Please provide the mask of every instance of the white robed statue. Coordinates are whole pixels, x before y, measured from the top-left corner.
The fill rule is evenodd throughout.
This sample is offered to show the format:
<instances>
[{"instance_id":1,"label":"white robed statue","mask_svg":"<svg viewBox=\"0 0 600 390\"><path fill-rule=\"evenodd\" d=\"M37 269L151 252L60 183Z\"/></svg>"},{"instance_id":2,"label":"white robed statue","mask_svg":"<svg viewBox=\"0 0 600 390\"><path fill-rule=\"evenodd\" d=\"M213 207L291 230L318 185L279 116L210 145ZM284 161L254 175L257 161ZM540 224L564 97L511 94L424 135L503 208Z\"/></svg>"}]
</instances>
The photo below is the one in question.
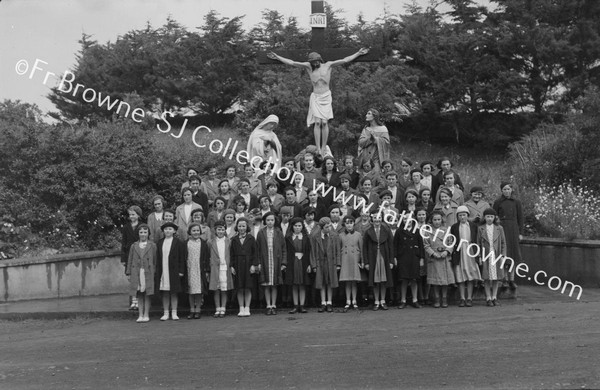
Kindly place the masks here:
<instances>
[{"instance_id":1,"label":"white robed statue","mask_svg":"<svg viewBox=\"0 0 600 390\"><path fill-rule=\"evenodd\" d=\"M247 151L249 156L249 160L253 162L252 158L258 156L262 158L262 161L258 161L254 160L253 165L257 166L263 161L268 161L271 157L271 162L277 166L281 166L282 148L280 141L274 131L279 122L279 118L275 115L270 115L255 128L250 135L247 146Z\"/></svg>"}]
</instances>

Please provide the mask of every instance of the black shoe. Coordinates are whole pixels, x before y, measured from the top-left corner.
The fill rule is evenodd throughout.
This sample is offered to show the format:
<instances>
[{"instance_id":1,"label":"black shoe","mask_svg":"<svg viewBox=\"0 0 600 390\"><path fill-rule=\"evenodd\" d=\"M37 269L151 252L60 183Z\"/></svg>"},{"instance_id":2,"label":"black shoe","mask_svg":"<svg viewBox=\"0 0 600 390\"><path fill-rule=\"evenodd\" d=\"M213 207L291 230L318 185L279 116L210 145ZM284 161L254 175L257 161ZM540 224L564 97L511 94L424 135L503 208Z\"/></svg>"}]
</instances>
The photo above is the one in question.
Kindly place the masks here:
<instances>
[{"instance_id":1,"label":"black shoe","mask_svg":"<svg viewBox=\"0 0 600 390\"><path fill-rule=\"evenodd\" d=\"M509 288L512 290L516 290L517 286L515 282L514 281L510 281L509 284Z\"/></svg>"},{"instance_id":2,"label":"black shoe","mask_svg":"<svg viewBox=\"0 0 600 390\"><path fill-rule=\"evenodd\" d=\"M380 305L382 310L388 310L388 305L387 307L386 303L381 303L381 305Z\"/></svg>"},{"instance_id":3,"label":"black shoe","mask_svg":"<svg viewBox=\"0 0 600 390\"><path fill-rule=\"evenodd\" d=\"M326 311L330 313L333 312L333 309L331 304L327 304L326 307Z\"/></svg>"},{"instance_id":4,"label":"black shoe","mask_svg":"<svg viewBox=\"0 0 600 390\"><path fill-rule=\"evenodd\" d=\"M271 315L277 315L277 309L274 307L272 307L271 310Z\"/></svg>"},{"instance_id":5,"label":"black shoe","mask_svg":"<svg viewBox=\"0 0 600 390\"><path fill-rule=\"evenodd\" d=\"M307 313L307 311L304 306L300 306L299 308L299 312L302 313Z\"/></svg>"},{"instance_id":6,"label":"black shoe","mask_svg":"<svg viewBox=\"0 0 600 390\"><path fill-rule=\"evenodd\" d=\"M289 314L295 314L299 312L297 305L296 307L294 307L291 311L290 309Z\"/></svg>"},{"instance_id":7,"label":"black shoe","mask_svg":"<svg viewBox=\"0 0 600 390\"><path fill-rule=\"evenodd\" d=\"M325 310L325 305L321 305L318 309L319 314L320 313L323 313Z\"/></svg>"},{"instance_id":8,"label":"black shoe","mask_svg":"<svg viewBox=\"0 0 600 390\"><path fill-rule=\"evenodd\" d=\"M486 302L486 306L491 307L495 306L494 305L492 301L493 300L488 299Z\"/></svg>"},{"instance_id":9,"label":"black shoe","mask_svg":"<svg viewBox=\"0 0 600 390\"><path fill-rule=\"evenodd\" d=\"M417 308L417 309L422 307L418 301L413 301L415 302L412 302L411 306L415 308Z\"/></svg>"},{"instance_id":10,"label":"black shoe","mask_svg":"<svg viewBox=\"0 0 600 390\"><path fill-rule=\"evenodd\" d=\"M466 302L465 301L464 299L461 299L458 306L461 307L465 307Z\"/></svg>"},{"instance_id":11,"label":"black shoe","mask_svg":"<svg viewBox=\"0 0 600 390\"><path fill-rule=\"evenodd\" d=\"M471 307L473 306L472 301L472 299L467 299L466 302L466 307Z\"/></svg>"},{"instance_id":12,"label":"black shoe","mask_svg":"<svg viewBox=\"0 0 600 390\"><path fill-rule=\"evenodd\" d=\"M406 302L401 302L399 306L398 305L398 309L405 309L406 307Z\"/></svg>"},{"instance_id":13,"label":"black shoe","mask_svg":"<svg viewBox=\"0 0 600 390\"><path fill-rule=\"evenodd\" d=\"M494 306L501 306L501 305L498 299L496 299L492 300L493 307Z\"/></svg>"},{"instance_id":14,"label":"black shoe","mask_svg":"<svg viewBox=\"0 0 600 390\"><path fill-rule=\"evenodd\" d=\"M378 311L380 307L379 304L375 304L373 307L373 311Z\"/></svg>"},{"instance_id":15,"label":"black shoe","mask_svg":"<svg viewBox=\"0 0 600 390\"><path fill-rule=\"evenodd\" d=\"M272 314L271 309L272 308L267 308L265 312L265 315L270 315Z\"/></svg>"}]
</instances>

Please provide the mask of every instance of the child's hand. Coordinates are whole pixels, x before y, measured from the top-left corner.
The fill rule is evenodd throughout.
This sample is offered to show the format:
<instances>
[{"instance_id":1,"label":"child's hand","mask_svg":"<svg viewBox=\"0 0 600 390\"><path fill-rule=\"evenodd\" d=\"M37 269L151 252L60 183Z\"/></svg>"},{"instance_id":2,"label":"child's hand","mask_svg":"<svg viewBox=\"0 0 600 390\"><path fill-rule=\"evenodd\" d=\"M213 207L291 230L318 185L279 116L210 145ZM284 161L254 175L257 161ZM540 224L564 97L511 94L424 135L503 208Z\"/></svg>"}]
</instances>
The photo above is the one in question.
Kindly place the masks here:
<instances>
[{"instance_id":1,"label":"child's hand","mask_svg":"<svg viewBox=\"0 0 600 390\"><path fill-rule=\"evenodd\" d=\"M390 269L393 269L394 267L394 263L390 263Z\"/></svg>"},{"instance_id":2,"label":"child's hand","mask_svg":"<svg viewBox=\"0 0 600 390\"><path fill-rule=\"evenodd\" d=\"M369 268L369 264L365 264L364 268L368 271L370 267Z\"/></svg>"},{"instance_id":3,"label":"child's hand","mask_svg":"<svg viewBox=\"0 0 600 390\"><path fill-rule=\"evenodd\" d=\"M183 273L179 273L179 277L183 277L185 275Z\"/></svg>"},{"instance_id":4,"label":"child's hand","mask_svg":"<svg viewBox=\"0 0 600 390\"><path fill-rule=\"evenodd\" d=\"M285 271L286 269L286 265L281 265L281 271Z\"/></svg>"},{"instance_id":5,"label":"child's hand","mask_svg":"<svg viewBox=\"0 0 600 390\"><path fill-rule=\"evenodd\" d=\"M310 264L307 268L307 271L305 272L310 273L312 272Z\"/></svg>"},{"instance_id":6,"label":"child's hand","mask_svg":"<svg viewBox=\"0 0 600 390\"><path fill-rule=\"evenodd\" d=\"M336 267L337 271L340 271L341 270L341 266L337 265Z\"/></svg>"},{"instance_id":7,"label":"child's hand","mask_svg":"<svg viewBox=\"0 0 600 390\"><path fill-rule=\"evenodd\" d=\"M231 266L231 271L232 275L236 275L236 272L234 268L232 267Z\"/></svg>"},{"instance_id":8,"label":"child's hand","mask_svg":"<svg viewBox=\"0 0 600 390\"><path fill-rule=\"evenodd\" d=\"M422 257L420 260L420 266L423 267L424 265L424 260Z\"/></svg>"}]
</instances>

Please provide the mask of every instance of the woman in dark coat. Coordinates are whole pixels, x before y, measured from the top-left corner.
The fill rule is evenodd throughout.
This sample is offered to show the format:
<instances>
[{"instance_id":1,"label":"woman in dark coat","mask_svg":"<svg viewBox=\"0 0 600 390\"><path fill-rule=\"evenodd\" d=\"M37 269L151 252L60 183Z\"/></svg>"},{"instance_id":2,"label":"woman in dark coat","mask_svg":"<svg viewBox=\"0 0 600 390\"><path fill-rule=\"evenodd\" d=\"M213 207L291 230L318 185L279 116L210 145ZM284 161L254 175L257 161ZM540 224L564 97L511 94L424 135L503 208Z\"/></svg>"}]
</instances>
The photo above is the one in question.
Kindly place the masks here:
<instances>
[{"instance_id":1,"label":"woman in dark coat","mask_svg":"<svg viewBox=\"0 0 600 390\"><path fill-rule=\"evenodd\" d=\"M388 309L385 301L386 291L388 287L393 287L393 280L392 269L394 265L393 244L393 237L390 229L382 225L382 216L374 213L371 217L372 225L364 234L363 250L364 250L365 267L369 271L368 280L369 286L373 286L375 300L373 310L379 310L380 306L384 311Z\"/></svg>"},{"instance_id":2,"label":"woman in dark coat","mask_svg":"<svg viewBox=\"0 0 600 390\"><path fill-rule=\"evenodd\" d=\"M182 291L181 279L184 275L186 267L187 253L187 246L177 238L173 236L179 227L170 221L160 226L165 236L158 242L157 247L156 281L155 285L162 294L162 298L164 314L161 318L162 322L169 319L169 302L171 305L171 312L173 321L179 319L177 314L178 298L177 294Z\"/></svg>"},{"instance_id":3,"label":"woman in dark coat","mask_svg":"<svg viewBox=\"0 0 600 390\"><path fill-rule=\"evenodd\" d=\"M506 273L508 277L510 288L514 290L517 287L514 281L515 269L514 265L522 262L521 250L519 244L524 224L522 205L519 199L514 198L512 185L508 182L502 182L501 187L502 195L494 202L493 207L499 218L501 227L503 227L506 239L507 252L506 256L514 260L514 264L507 260L505 266L510 267L510 271Z\"/></svg>"},{"instance_id":4,"label":"woman in dark coat","mask_svg":"<svg viewBox=\"0 0 600 390\"><path fill-rule=\"evenodd\" d=\"M421 278L420 271L420 267L424 264L425 252L422 238L418 229L414 230L414 222L406 226L402 226L396 231L394 239L394 251L398 269L398 278L401 285L401 301L398 308L402 309L406 307L406 299L408 283L411 282L412 306L416 308L421 307L418 301L418 282Z\"/></svg>"},{"instance_id":5,"label":"woman in dark coat","mask_svg":"<svg viewBox=\"0 0 600 390\"><path fill-rule=\"evenodd\" d=\"M254 274L258 272L258 265L257 246L255 238L248 233L250 225L249 220L245 218L241 218L236 221L235 229L237 233L231 240L231 248L230 248L232 272L234 276L234 283L237 290L237 297L240 310L237 316L242 317L250 316L250 307L252 296L252 290L255 286L256 282L256 278Z\"/></svg>"},{"instance_id":6,"label":"woman in dark coat","mask_svg":"<svg viewBox=\"0 0 600 390\"><path fill-rule=\"evenodd\" d=\"M309 275L310 269L310 257L311 251L310 238L308 234L304 229L304 222L302 218L293 218L290 223L291 229L291 233L286 236L287 254L287 265L284 283L292 288L294 307L289 313L291 314L308 312L304 309L306 290L306 286L311 286L311 279Z\"/></svg>"}]
</instances>

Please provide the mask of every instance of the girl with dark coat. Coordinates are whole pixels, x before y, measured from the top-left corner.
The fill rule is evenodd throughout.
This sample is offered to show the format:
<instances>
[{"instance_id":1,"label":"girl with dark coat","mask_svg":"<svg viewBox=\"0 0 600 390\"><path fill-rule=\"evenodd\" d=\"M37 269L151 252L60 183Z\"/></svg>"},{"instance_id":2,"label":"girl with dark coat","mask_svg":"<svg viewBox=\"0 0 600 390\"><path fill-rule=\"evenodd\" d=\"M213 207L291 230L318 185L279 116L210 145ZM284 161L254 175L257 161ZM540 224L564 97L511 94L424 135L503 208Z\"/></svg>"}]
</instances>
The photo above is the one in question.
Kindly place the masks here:
<instances>
[{"instance_id":1,"label":"girl with dark coat","mask_svg":"<svg viewBox=\"0 0 600 390\"><path fill-rule=\"evenodd\" d=\"M396 232L394 239L394 251L398 269L398 278L401 285L401 301L398 308L402 309L406 307L407 288L409 283L411 284L412 302L412 306L419 309L421 306L418 301L418 282L421 278L420 267L424 265L425 252L424 250L423 241L418 229L415 229L414 221L405 226L401 226Z\"/></svg>"},{"instance_id":2,"label":"girl with dark coat","mask_svg":"<svg viewBox=\"0 0 600 390\"><path fill-rule=\"evenodd\" d=\"M186 266L187 254L187 246L174 236L179 226L171 222L167 222L161 226L163 232L165 237L160 240L157 245L157 258L156 281L155 285L162 294L162 298L164 314L161 318L162 322L169 319L169 303L171 307L171 317L174 321L179 319L177 314L178 298L177 294L182 291L181 279L184 275Z\"/></svg>"},{"instance_id":3,"label":"girl with dark coat","mask_svg":"<svg viewBox=\"0 0 600 390\"><path fill-rule=\"evenodd\" d=\"M304 222L302 218L293 218L290 223L291 229L291 233L286 236L287 254L287 265L284 283L292 288L294 307L289 313L291 314L308 312L304 308L306 292L306 286L310 286L311 282L310 274L310 258L311 248L310 237L304 228Z\"/></svg>"},{"instance_id":4,"label":"girl with dark coat","mask_svg":"<svg viewBox=\"0 0 600 390\"><path fill-rule=\"evenodd\" d=\"M258 272L258 261L256 240L252 235L248 233L250 225L249 220L245 218L241 218L236 221L235 229L238 234L231 238L231 248L230 248L232 272L234 276L234 282L237 289L237 297L240 310L238 314L239 317L245 317L250 316L250 307L252 296L252 291L256 283L254 274Z\"/></svg>"},{"instance_id":5,"label":"girl with dark coat","mask_svg":"<svg viewBox=\"0 0 600 390\"><path fill-rule=\"evenodd\" d=\"M393 282L392 269L394 266L393 243L393 237L390 229L383 225L381 215L377 214L372 214L371 218L372 222L372 226L364 233L363 244L365 267L369 272L368 277L368 282L369 286L373 286L373 290L375 299L373 310L379 310L380 306L382 310L388 310L385 300L386 291L388 287L393 287Z\"/></svg>"}]
</instances>

